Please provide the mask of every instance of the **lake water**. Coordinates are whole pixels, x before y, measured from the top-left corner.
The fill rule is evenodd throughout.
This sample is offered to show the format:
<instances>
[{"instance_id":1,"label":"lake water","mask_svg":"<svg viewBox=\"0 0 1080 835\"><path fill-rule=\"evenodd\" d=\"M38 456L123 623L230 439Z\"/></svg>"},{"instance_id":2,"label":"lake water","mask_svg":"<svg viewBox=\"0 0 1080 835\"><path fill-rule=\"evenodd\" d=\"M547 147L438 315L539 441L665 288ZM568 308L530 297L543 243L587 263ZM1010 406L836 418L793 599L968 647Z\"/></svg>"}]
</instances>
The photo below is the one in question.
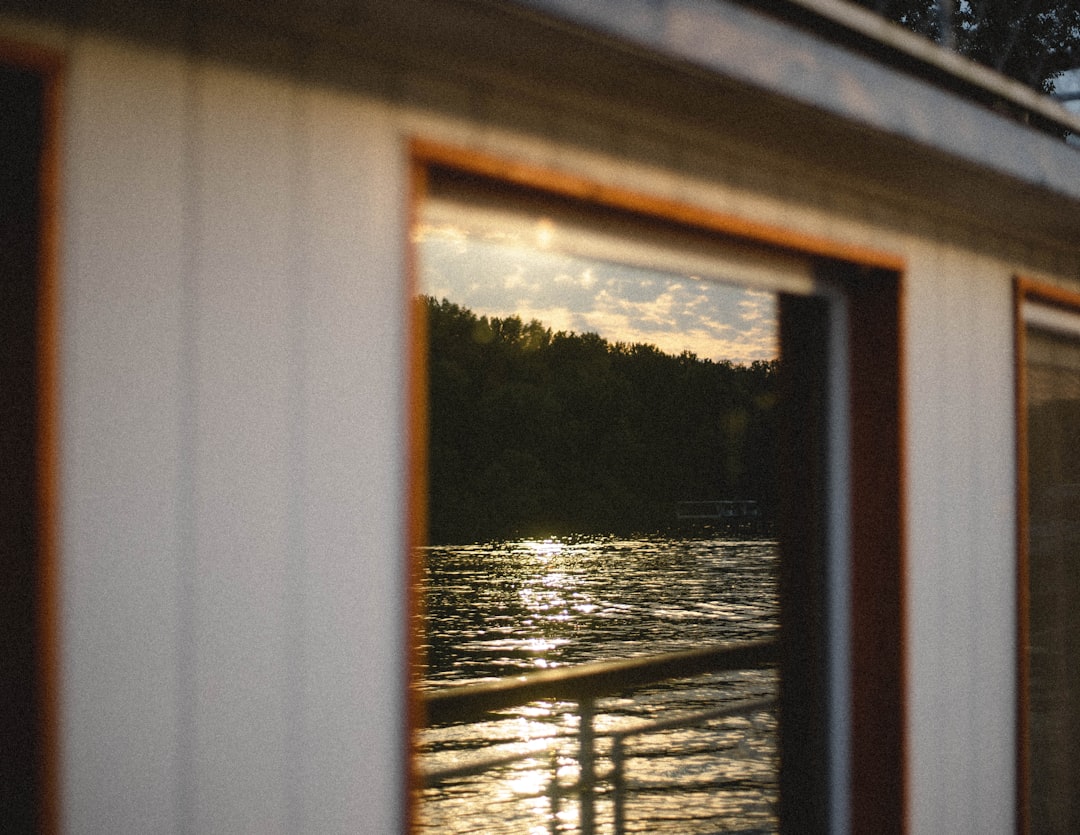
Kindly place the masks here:
<instances>
[{"instance_id":1,"label":"lake water","mask_svg":"<svg viewBox=\"0 0 1080 835\"><path fill-rule=\"evenodd\" d=\"M775 637L778 627L777 548L774 540L753 538L643 539L587 538L425 548L428 634L426 686L434 688L590 661L689 649L711 643ZM578 799L569 796L553 803L547 792L554 773L567 786L577 777L576 704L548 701L503 711L486 722L426 729L419 740L421 768L441 768L489 753L529 753L524 759L475 777L461 778L424 791L419 810L422 833L534 834L578 831ZM764 711L634 738L627 770L630 787L626 807L626 831L658 833L772 832L776 830L777 762L775 713ZM595 724L598 735L636 722L776 695L778 675L770 670L751 670L698 677L600 701ZM599 785L596 804L596 832L613 832L613 811L609 786ZM601 736L597 746L602 757L609 743Z\"/></svg>"}]
</instances>

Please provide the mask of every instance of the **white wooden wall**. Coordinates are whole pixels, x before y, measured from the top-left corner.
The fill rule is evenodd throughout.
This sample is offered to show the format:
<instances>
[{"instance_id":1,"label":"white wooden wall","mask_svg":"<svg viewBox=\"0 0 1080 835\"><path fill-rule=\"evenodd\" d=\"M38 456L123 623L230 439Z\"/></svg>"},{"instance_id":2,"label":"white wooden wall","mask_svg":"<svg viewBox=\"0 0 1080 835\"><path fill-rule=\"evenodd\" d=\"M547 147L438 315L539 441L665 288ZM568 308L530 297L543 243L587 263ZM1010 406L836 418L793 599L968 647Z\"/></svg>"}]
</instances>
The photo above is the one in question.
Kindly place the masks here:
<instances>
[{"instance_id":1,"label":"white wooden wall","mask_svg":"<svg viewBox=\"0 0 1080 835\"><path fill-rule=\"evenodd\" d=\"M338 97L87 39L71 51L64 131L62 451L63 818L67 832L392 832L397 828L403 749L403 499L405 162L396 130L378 112Z\"/></svg>"},{"instance_id":2,"label":"white wooden wall","mask_svg":"<svg viewBox=\"0 0 1080 835\"><path fill-rule=\"evenodd\" d=\"M907 294L908 506L909 510L908 593L911 816L913 833L1010 833L1015 831L1016 614L1015 455L1014 369L1011 277L1006 265L939 247L913 248Z\"/></svg>"},{"instance_id":3,"label":"white wooden wall","mask_svg":"<svg viewBox=\"0 0 1080 835\"><path fill-rule=\"evenodd\" d=\"M403 767L404 591L406 137L413 133L532 160L794 229L897 252L911 265L906 278L910 785L912 833L1012 832L1014 788L1014 552L1011 274L1022 267L873 224L874 207L837 199L831 213L813 212L763 196L500 132L477 122L446 120L90 38L71 40L64 126L62 253L62 811L67 833L397 832Z\"/></svg>"}]
</instances>

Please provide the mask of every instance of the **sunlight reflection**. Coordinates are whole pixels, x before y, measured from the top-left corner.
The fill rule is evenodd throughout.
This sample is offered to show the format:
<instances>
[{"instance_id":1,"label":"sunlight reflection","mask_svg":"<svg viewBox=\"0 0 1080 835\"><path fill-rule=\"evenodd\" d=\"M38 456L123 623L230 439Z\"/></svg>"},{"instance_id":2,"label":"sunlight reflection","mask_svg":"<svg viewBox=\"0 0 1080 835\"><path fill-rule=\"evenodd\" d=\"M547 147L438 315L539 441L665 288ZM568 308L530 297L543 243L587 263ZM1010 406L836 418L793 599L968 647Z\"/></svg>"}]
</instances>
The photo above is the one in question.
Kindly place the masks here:
<instances>
[{"instance_id":1,"label":"sunlight reflection","mask_svg":"<svg viewBox=\"0 0 1080 835\"><path fill-rule=\"evenodd\" d=\"M542 721L552 716L552 711L548 708L529 717L519 716L515 721L517 739L526 742L533 742L553 738L556 733L556 729L550 722Z\"/></svg>"},{"instance_id":2,"label":"sunlight reflection","mask_svg":"<svg viewBox=\"0 0 1080 835\"><path fill-rule=\"evenodd\" d=\"M542 540L526 540L521 543L524 548L538 557L550 557L562 553L564 547L562 543L553 539L550 538Z\"/></svg>"},{"instance_id":3,"label":"sunlight reflection","mask_svg":"<svg viewBox=\"0 0 1080 835\"><path fill-rule=\"evenodd\" d=\"M529 829L529 835L545 835L549 830L543 822L549 813L549 801L546 795L546 788L551 775L545 763L538 759L523 762L527 769L519 773L507 783L507 788L511 794L528 799L534 818L538 823Z\"/></svg>"},{"instance_id":4,"label":"sunlight reflection","mask_svg":"<svg viewBox=\"0 0 1080 835\"><path fill-rule=\"evenodd\" d=\"M568 643L568 639L563 638L559 639L548 639L536 637L524 640L520 642L521 649L527 652L534 653L539 653L552 650L564 644Z\"/></svg>"},{"instance_id":5,"label":"sunlight reflection","mask_svg":"<svg viewBox=\"0 0 1080 835\"><path fill-rule=\"evenodd\" d=\"M535 702L521 707L517 710L523 717L534 718L551 716L554 703L543 701L541 702Z\"/></svg>"},{"instance_id":6,"label":"sunlight reflection","mask_svg":"<svg viewBox=\"0 0 1080 835\"><path fill-rule=\"evenodd\" d=\"M547 613L556 608L564 608L567 603L566 599L560 595L558 591L545 588L538 589L530 588L520 589L519 596L523 603L534 613Z\"/></svg>"},{"instance_id":7,"label":"sunlight reflection","mask_svg":"<svg viewBox=\"0 0 1080 835\"><path fill-rule=\"evenodd\" d=\"M536 222L535 235L536 245L541 249L547 249L551 247L554 237L556 229L555 224L548 218L542 218Z\"/></svg>"},{"instance_id":8,"label":"sunlight reflection","mask_svg":"<svg viewBox=\"0 0 1080 835\"><path fill-rule=\"evenodd\" d=\"M548 776L545 770L541 770L541 763L537 759L522 763L527 767L531 767L532 769L519 774L507 784L513 793L521 795L527 795L542 794L546 787Z\"/></svg>"}]
</instances>

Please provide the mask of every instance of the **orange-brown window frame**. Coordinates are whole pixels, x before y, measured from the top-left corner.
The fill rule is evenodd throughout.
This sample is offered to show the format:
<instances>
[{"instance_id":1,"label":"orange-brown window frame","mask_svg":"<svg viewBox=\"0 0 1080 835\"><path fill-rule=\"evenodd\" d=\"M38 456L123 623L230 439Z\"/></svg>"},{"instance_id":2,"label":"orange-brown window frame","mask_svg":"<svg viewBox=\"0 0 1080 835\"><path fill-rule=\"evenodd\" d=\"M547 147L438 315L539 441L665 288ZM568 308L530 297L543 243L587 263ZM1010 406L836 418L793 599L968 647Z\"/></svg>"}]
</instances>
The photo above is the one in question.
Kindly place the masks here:
<instances>
[{"instance_id":1,"label":"orange-brown window frame","mask_svg":"<svg viewBox=\"0 0 1080 835\"><path fill-rule=\"evenodd\" d=\"M1016 436L1017 554L1017 619L1016 624L1017 646L1017 714L1016 718L1017 758L1017 830L1022 835L1029 833L1031 826L1030 791L1031 787L1029 709L1030 660L1029 656L1030 600L1029 575L1030 562L1029 465L1027 394L1027 373L1026 326L1024 308L1027 303L1037 303L1080 316L1080 293L1028 277L1018 276L1014 281L1014 315Z\"/></svg>"},{"instance_id":2,"label":"orange-brown window frame","mask_svg":"<svg viewBox=\"0 0 1080 835\"><path fill-rule=\"evenodd\" d=\"M906 265L901 257L881 250L810 235L599 182L581 176L417 138L411 144L411 223L418 218L432 172L442 169L490 181L494 187L530 191L543 196L576 203L580 208L627 213L656 223L673 224L725 240L808 258L820 273L844 288L847 314L851 508L850 555L850 763L850 829L856 832L901 833L907 830L905 558L905 471L903 459L902 277ZM427 503L426 460L427 424L424 384L427 348L419 310L410 310L411 334L409 553L425 541ZM414 824L414 757L407 758L405 820L406 832ZM806 810L816 823L809 828L781 819L782 832L823 831L829 818L823 809ZM422 705L415 694L407 710L409 740L422 722ZM412 245L407 254L411 299L419 288ZM420 622L419 600L412 599L407 607L410 635ZM414 639L409 660L410 694L419 662ZM808 612L808 623L821 613Z\"/></svg>"},{"instance_id":3,"label":"orange-brown window frame","mask_svg":"<svg viewBox=\"0 0 1080 835\"><path fill-rule=\"evenodd\" d=\"M38 174L39 192L36 289L37 297L35 346L36 362L35 396L37 400L35 438L36 528L35 534L36 590L35 657L37 698L36 758L30 778L37 796L37 830L45 834L59 831L59 764L60 750L59 717L60 665L58 519L59 377L59 284L60 124L65 60L59 53L38 46L0 37L0 64L35 73L42 79L42 143Z\"/></svg>"}]
</instances>

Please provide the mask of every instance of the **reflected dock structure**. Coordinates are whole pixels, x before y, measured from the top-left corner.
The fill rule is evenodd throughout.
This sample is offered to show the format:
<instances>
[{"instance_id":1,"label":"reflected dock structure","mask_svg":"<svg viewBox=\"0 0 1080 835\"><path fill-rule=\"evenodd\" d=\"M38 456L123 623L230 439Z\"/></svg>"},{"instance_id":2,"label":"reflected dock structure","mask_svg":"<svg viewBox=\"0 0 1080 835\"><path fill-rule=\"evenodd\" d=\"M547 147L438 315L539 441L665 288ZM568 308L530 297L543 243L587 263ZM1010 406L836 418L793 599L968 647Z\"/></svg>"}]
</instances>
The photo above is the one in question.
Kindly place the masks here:
<instances>
[{"instance_id":1,"label":"reflected dock structure","mask_svg":"<svg viewBox=\"0 0 1080 835\"><path fill-rule=\"evenodd\" d=\"M681 521L690 520L713 521L744 521L757 520L762 517L757 502L753 500L716 500L712 501L679 501L676 508L676 518Z\"/></svg>"},{"instance_id":2,"label":"reflected dock structure","mask_svg":"<svg viewBox=\"0 0 1080 835\"><path fill-rule=\"evenodd\" d=\"M740 499L729 500L707 500L681 501L676 504L675 520L676 526L682 529L696 530L701 529L707 530L716 529L723 531L740 531L750 533L758 533L768 529L769 520L766 514L756 500Z\"/></svg>"}]
</instances>

